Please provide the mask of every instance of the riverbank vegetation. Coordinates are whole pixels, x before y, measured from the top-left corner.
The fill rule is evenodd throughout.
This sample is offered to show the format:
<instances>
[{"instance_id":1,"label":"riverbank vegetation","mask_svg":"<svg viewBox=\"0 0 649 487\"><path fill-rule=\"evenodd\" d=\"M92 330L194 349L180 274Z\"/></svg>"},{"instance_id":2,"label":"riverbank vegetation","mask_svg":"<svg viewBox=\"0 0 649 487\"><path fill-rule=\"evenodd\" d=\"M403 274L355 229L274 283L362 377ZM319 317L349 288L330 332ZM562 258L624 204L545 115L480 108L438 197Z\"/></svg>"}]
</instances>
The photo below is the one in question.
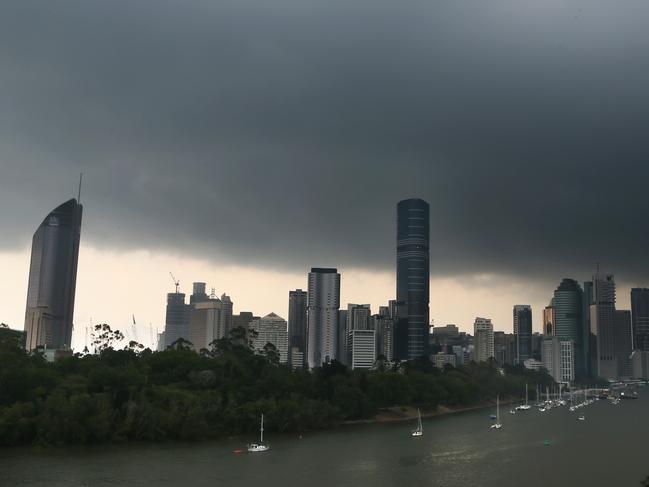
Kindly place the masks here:
<instances>
[{"instance_id":1,"label":"riverbank vegetation","mask_svg":"<svg viewBox=\"0 0 649 487\"><path fill-rule=\"evenodd\" d=\"M301 431L334 427L344 421L374 418L382 408L407 405L433 411L436 407L462 408L493 400L496 396L518 398L524 396L525 384L533 391L538 383L543 389L553 381L547 374L518 368L501 371L492 363L470 364L456 368L436 369L426 360L389 368L382 364L374 371L352 371L336 362L310 372L293 370L279 363L277 351L270 345L260 355L245 345L245 337L236 334L214 342L209 350L193 351L181 340L167 351L153 352L133 342L120 351L113 347L121 335L106 325L97 325L93 346L97 353L77 354L50 364L37 354L28 354L23 350L20 333L0 328L0 445L54 445L99 443L135 440L188 440L250 434L257 430L259 415L264 412L267 430L278 432Z\"/></svg>"}]
</instances>

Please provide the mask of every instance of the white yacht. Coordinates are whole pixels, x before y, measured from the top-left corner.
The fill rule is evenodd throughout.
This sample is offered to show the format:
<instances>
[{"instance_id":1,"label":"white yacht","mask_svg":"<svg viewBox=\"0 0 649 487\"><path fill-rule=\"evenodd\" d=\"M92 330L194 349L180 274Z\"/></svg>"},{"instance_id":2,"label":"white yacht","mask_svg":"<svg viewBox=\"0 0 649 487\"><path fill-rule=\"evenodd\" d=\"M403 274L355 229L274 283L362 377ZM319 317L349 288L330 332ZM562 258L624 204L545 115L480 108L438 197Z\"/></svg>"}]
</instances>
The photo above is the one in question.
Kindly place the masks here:
<instances>
[{"instance_id":1,"label":"white yacht","mask_svg":"<svg viewBox=\"0 0 649 487\"><path fill-rule=\"evenodd\" d=\"M418 425L417 429L411 432L411 436L416 437L424 436L423 435L423 428L420 411L418 408Z\"/></svg>"},{"instance_id":2,"label":"white yacht","mask_svg":"<svg viewBox=\"0 0 649 487\"><path fill-rule=\"evenodd\" d=\"M528 403L528 385L526 382L526 387L525 404L520 405L515 409L520 410L529 410L532 408L531 407Z\"/></svg>"},{"instance_id":3,"label":"white yacht","mask_svg":"<svg viewBox=\"0 0 649 487\"><path fill-rule=\"evenodd\" d=\"M260 443L252 443L247 445L247 449L249 453L259 452L263 452L269 450L269 446L264 444L263 436L264 428L264 417L262 412L261 418L260 433Z\"/></svg>"},{"instance_id":4,"label":"white yacht","mask_svg":"<svg viewBox=\"0 0 649 487\"><path fill-rule=\"evenodd\" d=\"M499 396L497 396L496 413L496 422L490 426L493 429L498 429L502 428L502 425L500 421L499 402Z\"/></svg>"}]
</instances>

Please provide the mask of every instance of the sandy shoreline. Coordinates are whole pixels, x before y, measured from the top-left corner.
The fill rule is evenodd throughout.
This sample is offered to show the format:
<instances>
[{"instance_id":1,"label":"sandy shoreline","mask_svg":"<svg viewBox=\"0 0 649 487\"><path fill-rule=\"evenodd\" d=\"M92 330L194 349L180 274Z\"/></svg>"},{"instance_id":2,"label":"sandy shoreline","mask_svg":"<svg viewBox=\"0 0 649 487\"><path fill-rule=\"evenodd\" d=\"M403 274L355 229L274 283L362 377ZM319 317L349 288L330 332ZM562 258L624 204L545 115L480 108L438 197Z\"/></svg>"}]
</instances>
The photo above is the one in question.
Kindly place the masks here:
<instances>
[{"instance_id":1,"label":"sandy shoreline","mask_svg":"<svg viewBox=\"0 0 649 487\"><path fill-rule=\"evenodd\" d=\"M417 407L406 406L408 407L393 407L380 410L377 415L370 419L354 420L346 421L341 424L346 425L399 422L412 421L417 418ZM486 401L472 406L457 408L453 408L445 406L438 406L436 410L422 410L421 413L422 418L427 418L451 414L455 414L460 413L495 407L495 402ZM520 402L520 399L515 399L511 398L500 402L502 406Z\"/></svg>"}]
</instances>

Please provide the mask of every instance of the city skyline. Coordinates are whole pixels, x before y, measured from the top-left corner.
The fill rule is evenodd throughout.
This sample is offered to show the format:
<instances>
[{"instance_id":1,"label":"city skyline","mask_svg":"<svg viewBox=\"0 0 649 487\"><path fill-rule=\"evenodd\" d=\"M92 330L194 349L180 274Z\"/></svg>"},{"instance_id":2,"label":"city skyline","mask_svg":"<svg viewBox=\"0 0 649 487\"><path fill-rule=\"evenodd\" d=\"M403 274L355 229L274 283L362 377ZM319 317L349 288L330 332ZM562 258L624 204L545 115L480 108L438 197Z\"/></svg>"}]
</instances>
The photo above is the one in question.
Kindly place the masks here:
<instances>
[{"instance_id":1,"label":"city skyline","mask_svg":"<svg viewBox=\"0 0 649 487\"><path fill-rule=\"evenodd\" d=\"M649 485L647 454L649 394L649 0L485 0L395 2L391 0L184 0L180 1L0 0L0 438L2 479L9 485L203 485L416 486Z\"/></svg>"},{"instance_id":2,"label":"city skyline","mask_svg":"<svg viewBox=\"0 0 649 487\"><path fill-rule=\"evenodd\" d=\"M352 269L348 272L343 272L341 279L341 290L345 290L345 277L347 276L353 288L351 296L357 296L356 301L369 301L373 310L378 310L379 306L385 305L390 297L388 287L394 288L395 276L387 272L378 277L384 284L381 290L385 293L386 298L380 298L380 294L366 293L367 286L375 280L377 276L357 269ZM478 298L475 308L469 308L463 315L465 320L440 320L435 318L432 310L431 317L437 326L442 326L450 323L458 325L461 330L470 332L473 326L472 322L476 316L496 316L500 314L501 318L492 318L495 330L513 331L513 326L511 322L511 314L507 319L505 310L488 313L483 312L486 308L481 306ZM234 297L235 303L235 311L251 311L255 314L263 316L275 310L281 315L288 316L288 306L285 299L267 299L263 305L264 300L257 301L259 294L246 292ZM163 316L156 321L147 318L150 314L138 312L139 320L135 327L138 340L148 345L153 343L152 338L156 331L161 332L165 329L164 306L160 306L155 296L151 295L148 301L151 308L156 310L154 316ZM76 324L72 343L73 348L80 349L87 343L86 332L86 327L102 322L107 322L116 328L122 329L129 338L132 333L133 327L130 321L136 313L129 313L125 311L119 313L124 316L121 323L117 320L102 320L95 317L92 321L78 323L75 319ZM546 298L541 296L535 304L534 299L526 299L532 303L534 332L542 331L542 307L540 303ZM622 290L619 299L622 308L630 308L630 301L626 288L617 286ZM470 300L483 294L478 290L469 287L463 291ZM306 289L306 279L300 275L292 275L284 282L292 282L297 283L301 279ZM196 277L190 277L189 281L181 281L180 293L185 289L190 289ZM438 281L440 285L436 286L433 278L431 289L431 295L438 289L448 286L448 281ZM157 274L167 283L171 283L167 272L156 269ZM463 306L459 302L454 306L449 307L446 312L451 315ZM247 274L258 276L258 270L242 268ZM341 306L346 307L348 302L345 297L345 293L341 291ZM159 287L165 290L165 297L173 285L164 284ZM525 300L525 291L515 295L520 297L519 301ZM206 262L198 261L195 266L205 268ZM218 288L218 292L228 292L226 283L223 288ZM145 260L151 256L140 254L139 260ZM482 297L486 302L490 302L490 296ZM131 283L135 289L141 287L136 283ZM94 315L86 313L82 316L91 317ZM241 272L240 270L232 270L233 274ZM511 304L505 303L509 307L509 313L511 313ZM204 271L196 271L200 277ZM444 306L444 301L435 304ZM168 261L173 261L175 257L170 257ZM213 287L212 283L208 282L209 287ZM190 291L184 293L189 297ZM102 278L99 274L95 279ZM284 291L277 292L278 296ZM3 257L0 253L0 262ZM83 250L83 237L81 246ZM20 328L17 324L13 327ZM3 294L6 300L7 295Z\"/></svg>"},{"instance_id":3,"label":"city skyline","mask_svg":"<svg viewBox=\"0 0 649 487\"><path fill-rule=\"evenodd\" d=\"M585 282L600 261L604 270L615 274L625 309L628 288L649 286L648 230L645 225L648 140L643 133L647 83L647 4L624 9L603 0L513 6L509 0L383 5L379 8L365 0L352 9L334 1L313 10L286 2L256 7L255 2L231 5L188 0L182 8L168 3L151 8L125 3L109 7L92 2L56 6L61 23L53 25L27 1L3 1L0 33L6 77L0 85L2 143L0 147L0 262L4 271L0 300L1 318L17 328L22 321L29 242L35 225L47 211L76 193L77 175L84 172L84 233L81 245L77 322L87 324L90 319L128 325L132 313L142 322L160 326L164 318L158 306L170 288L166 273L174 271L187 294L191 282L202 279L261 316L274 309L286 317L283 301L266 296L268 288L305 289L304 272L314 266L334 266L343 272L342 302L370 302L374 308L393 296L393 203L406 198L422 198L430 204L431 266L431 319L470 328L473 316L490 316L499 328L508 329L512 304L531 303L537 327L550 290L565 277ZM130 308L120 314L105 310L104 298ZM146 296L147 306L123 297L124 290ZM255 285L244 297L244 277L256 276ZM463 303L473 301L476 306L464 315ZM394 36L404 29L413 35Z\"/></svg>"}]
</instances>

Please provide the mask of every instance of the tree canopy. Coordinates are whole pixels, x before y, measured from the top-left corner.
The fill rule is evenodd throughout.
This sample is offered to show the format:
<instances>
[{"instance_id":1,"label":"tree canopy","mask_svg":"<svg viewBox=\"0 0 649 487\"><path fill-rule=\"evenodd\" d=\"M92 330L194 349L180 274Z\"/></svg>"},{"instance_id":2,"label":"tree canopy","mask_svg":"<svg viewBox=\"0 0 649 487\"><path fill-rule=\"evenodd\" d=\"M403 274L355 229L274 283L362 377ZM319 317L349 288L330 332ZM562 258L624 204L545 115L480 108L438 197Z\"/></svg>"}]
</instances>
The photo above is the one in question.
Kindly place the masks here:
<instances>
[{"instance_id":1,"label":"tree canopy","mask_svg":"<svg viewBox=\"0 0 649 487\"><path fill-rule=\"evenodd\" d=\"M466 407L500 396L522 397L527 382L533 391L538 383L544 387L553 381L547 374L515 368L503 374L491 363L472 364L457 368L436 369L424 360L389 368L382 361L375 371L353 371L336 361L311 371L295 370L280 364L276 348L269 344L256 353L236 329L230 337L217 340L198 354L184 340L164 351L154 352L132 341L123 349L115 349L122 333L98 324L93 337L94 354L78 354L49 363L39 354L27 354L23 348L23 334L0 327L0 445L48 445L81 444L135 440L183 440L220 437L251 432L257 430L259 414L265 413L267 430L281 432L328 428L347 420L370 419L382 408L397 406L416 406L429 411L439 406Z\"/></svg>"}]
</instances>

